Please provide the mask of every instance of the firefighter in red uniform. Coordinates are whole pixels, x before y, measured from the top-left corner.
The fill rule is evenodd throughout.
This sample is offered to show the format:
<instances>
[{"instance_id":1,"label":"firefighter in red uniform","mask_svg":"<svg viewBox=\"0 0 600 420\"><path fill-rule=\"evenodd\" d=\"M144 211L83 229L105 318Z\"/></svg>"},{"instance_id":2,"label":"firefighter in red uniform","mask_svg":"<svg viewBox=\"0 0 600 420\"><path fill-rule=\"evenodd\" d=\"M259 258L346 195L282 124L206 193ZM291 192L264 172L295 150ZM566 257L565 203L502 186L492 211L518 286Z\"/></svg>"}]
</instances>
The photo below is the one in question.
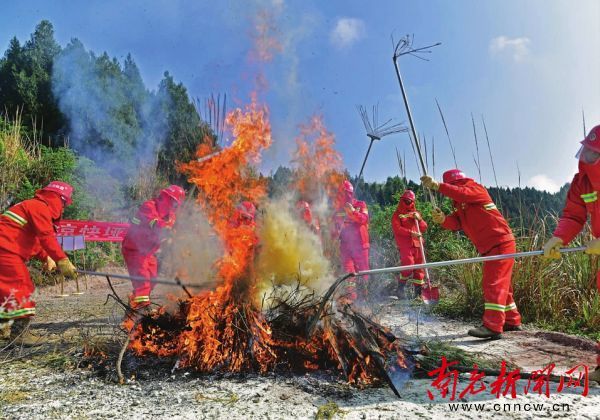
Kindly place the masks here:
<instances>
[{"instance_id":1,"label":"firefighter in red uniform","mask_svg":"<svg viewBox=\"0 0 600 420\"><path fill-rule=\"evenodd\" d=\"M588 243L585 252L592 255L600 255L600 201L598 201L598 193L600 189L600 124L592 129L586 138L581 142L582 146L577 155L579 162L579 171L574 177L567 195L565 206L563 212L552 238L544 246L544 256L548 258L560 258L559 248L568 244L583 228L586 223L589 212L591 220L592 235L596 238ZM597 369L589 375L589 379L600 383L600 341L597 346ZM597 287L600 292L600 270L596 277Z\"/></svg>"},{"instance_id":2,"label":"firefighter in red uniform","mask_svg":"<svg viewBox=\"0 0 600 420\"><path fill-rule=\"evenodd\" d=\"M307 201L300 200L296 204L296 210L298 211L299 215L306 224L316 235L320 237L320 225L319 221L317 217L313 216L310 205Z\"/></svg>"},{"instance_id":3,"label":"firefighter in red uniform","mask_svg":"<svg viewBox=\"0 0 600 420\"><path fill-rule=\"evenodd\" d=\"M248 201L242 201L236 208L233 215L230 220L229 225L235 228L242 226L248 227L254 229L256 225L255 219L256 213L256 207L252 202Z\"/></svg>"},{"instance_id":4,"label":"firefighter in red uniform","mask_svg":"<svg viewBox=\"0 0 600 420\"><path fill-rule=\"evenodd\" d=\"M129 300L133 309L141 309L150 305L150 295L155 283L150 282L158 275L158 261L156 255L160 248L164 229L173 229L176 219L176 209L182 204L185 197L185 191L177 185L172 185L167 188L163 189L157 197L142 203L122 243L122 253L130 276L143 278L146 280L132 280L133 293Z\"/></svg>"},{"instance_id":5,"label":"firefighter in red uniform","mask_svg":"<svg viewBox=\"0 0 600 420\"><path fill-rule=\"evenodd\" d=\"M333 225L332 234L333 238L340 241L340 253L343 270L347 273L369 270L369 250L370 246L368 230L369 217L366 203L355 199L353 185L346 179L339 187L333 219ZM356 283L354 278L347 279L346 296L348 300L353 301L357 299ZM368 279L365 275L361 280L361 298L366 296L366 283Z\"/></svg>"},{"instance_id":6,"label":"firefighter in red uniform","mask_svg":"<svg viewBox=\"0 0 600 420\"><path fill-rule=\"evenodd\" d=\"M414 192L410 190L406 190L401 197L397 207L392 217L391 224L397 246L401 260L401 265L423 264L422 235L427 229L427 224L422 218L420 214L415 207L415 196ZM422 287L424 283L425 273L423 269L402 271L398 279L398 297L403 298L405 294L404 291L406 283L410 278L415 287L416 295L420 296Z\"/></svg>"},{"instance_id":7,"label":"firefighter in red uniform","mask_svg":"<svg viewBox=\"0 0 600 420\"><path fill-rule=\"evenodd\" d=\"M444 228L455 231L462 230L473 243L480 254L486 256L516 253L515 239L508 224L496 207L485 187L466 177L464 173L456 168L443 173L443 183L438 183L428 176L420 178L424 187L438 191L453 200L454 212L447 216L439 209L434 209L431 217ZM469 330L468 335L480 338L500 338L503 331L521 331L521 318L514 301L511 281L514 259L501 260L484 262L482 283L485 302L483 320L483 326Z\"/></svg>"},{"instance_id":8,"label":"firefighter in red uniform","mask_svg":"<svg viewBox=\"0 0 600 420\"><path fill-rule=\"evenodd\" d=\"M10 340L23 345L32 345L41 344L40 338L30 333L28 328L35 313L35 302L30 298L35 289L25 263L34 256L44 262L44 268L50 271L57 266L62 274L71 278L76 278L76 269L67 257L56 239L54 225L61 217L65 206L72 204L72 187L64 182L54 181L47 186L36 192L34 198L18 203L7 210L0 216L0 323L4 324L3 328L8 333L8 327L12 323L10 330Z\"/></svg>"}]
</instances>

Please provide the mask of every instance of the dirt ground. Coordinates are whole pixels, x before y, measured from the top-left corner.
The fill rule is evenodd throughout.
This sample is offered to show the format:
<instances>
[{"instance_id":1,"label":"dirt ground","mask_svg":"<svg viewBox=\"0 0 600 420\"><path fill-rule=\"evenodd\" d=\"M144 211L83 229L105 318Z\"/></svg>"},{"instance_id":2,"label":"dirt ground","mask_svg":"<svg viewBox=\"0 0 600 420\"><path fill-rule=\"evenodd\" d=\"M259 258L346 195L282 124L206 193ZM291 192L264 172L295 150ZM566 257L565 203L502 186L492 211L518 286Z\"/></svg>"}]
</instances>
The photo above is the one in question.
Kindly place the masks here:
<instances>
[{"instance_id":1,"label":"dirt ground","mask_svg":"<svg viewBox=\"0 0 600 420\"><path fill-rule=\"evenodd\" d=\"M124 313L112 299L107 300L108 288L103 278L89 278L84 294L57 298L58 287L48 287L37 292L38 311L32 331L49 338L50 343L32 350L0 350L0 419L46 418L189 418L268 419L308 418L384 419L413 417L426 418L600 418L600 388L590 384L589 395L582 396L582 387L565 388L558 392L556 383L551 384L549 399L530 388L528 395L523 395L529 381L523 379L516 383L517 398L491 396L490 390L494 377L483 378L486 391L460 398L458 394L469 384L469 374L460 375L455 399L443 398L432 385L432 379L407 379L398 398L387 388L355 389L327 373L299 375L198 375L165 367L141 366L139 361L126 357L123 367L126 377L136 377L123 385L116 384L113 364L106 367L105 371L91 370L80 364L83 346L101 347L101 343L122 336L117 326ZM429 342L443 341L472 353L506 360L520 367L523 372L539 370L554 362L558 374L582 362L593 367L595 360L593 341L530 329L521 332L505 333L503 340L491 341L472 339L465 334L470 325L460 321L440 318L431 314L427 307L387 300L373 308L379 315L379 321L395 333ZM121 297L127 297L130 286L127 281L117 281L114 288ZM156 295L178 294L180 290L158 287ZM74 292L74 285L70 282L66 292ZM433 394L434 400L429 399L428 391Z\"/></svg>"}]
</instances>

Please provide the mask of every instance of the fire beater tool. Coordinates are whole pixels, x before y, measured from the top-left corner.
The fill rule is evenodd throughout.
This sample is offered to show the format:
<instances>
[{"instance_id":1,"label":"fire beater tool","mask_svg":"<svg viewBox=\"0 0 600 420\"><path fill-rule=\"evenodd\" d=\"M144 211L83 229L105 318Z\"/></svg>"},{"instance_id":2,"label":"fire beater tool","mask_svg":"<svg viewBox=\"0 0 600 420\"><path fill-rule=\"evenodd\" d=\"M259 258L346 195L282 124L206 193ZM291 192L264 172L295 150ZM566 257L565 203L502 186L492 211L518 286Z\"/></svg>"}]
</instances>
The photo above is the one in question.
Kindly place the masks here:
<instances>
[{"instance_id":1,"label":"fire beater tool","mask_svg":"<svg viewBox=\"0 0 600 420\"><path fill-rule=\"evenodd\" d=\"M378 117L378 107L373 105L372 114L372 118L370 119L366 108L362 106L357 106L358 110L366 130L366 133L370 140L369 146L363 161L361 167L357 180L361 179L366 162L370 153L371 148L375 140L380 140L384 137L393 134L401 132L407 132L408 130L402 123L390 125L392 121L392 119L387 120L384 124L379 124Z\"/></svg>"},{"instance_id":2,"label":"fire beater tool","mask_svg":"<svg viewBox=\"0 0 600 420\"><path fill-rule=\"evenodd\" d=\"M424 53L431 53L428 49L442 44L438 43L429 46L418 48L413 48L411 37L407 36L399 41L395 46L393 57L393 61L397 77L401 91L412 134L412 139L416 149L419 159L423 175L428 175L427 166L424 160L412 115L407 96L399 68L398 61L400 56L408 54L421 58L415 54ZM426 303L435 303L439 298L439 290L438 286L432 287L429 276L427 270L427 286L422 288L422 297ZM429 190L429 195L431 203L436 207L434 194ZM420 238L420 243L424 261L425 261L425 256L422 238Z\"/></svg>"},{"instance_id":3,"label":"fire beater tool","mask_svg":"<svg viewBox=\"0 0 600 420\"><path fill-rule=\"evenodd\" d=\"M412 48L412 39L408 36L399 41L395 46L393 57L393 61L397 77L400 87L411 130L413 142L417 151L423 175L427 175L427 166L424 160L412 115L407 96L399 68L398 61L400 56L408 54L422 58L416 55L418 53L431 53L428 49L442 44L438 42L438 43L429 46L418 48ZM431 195L432 202L435 202L434 197Z\"/></svg>"},{"instance_id":4,"label":"fire beater tool","mask_svg":"<svg viewBox=\"0 0 600 420\"><path fill-rule=\"evenodd\" d=\"M342 283L351 277L379 274L387 274L396 273L402 271L410 271L418 269L437 268L442 267L476 263L490 261L494 261L506 259L540 256L544 254L543 250L523 252L470 258L435 262L402 266L398 266L366 270L347 274L337 279L330 287L323 297L320 305L313 317L308 323L307 330L307 336L310 337L314 332L328 301ZM561 248L559 252L564 254L585 251L586 246Z\"/></svg>"},{"instance_id":5,"label":"fire beater tool","mask_svg":"<svg viewBox=\"0 0 600 420\"><path fill-rule=\"evenodd\" d=\"M439 286L431 286L430 276L428 268L425 268L425 274L427 285L422 288L422 293L421 293L424 303L429 304L433 304L438 303L439 299ZM422 259L424 263L427 263L426 258L425 250L419 224L419 220L415 219L416 228L419 235L420 250L422 254Z\"/></svg>"}]
</instances>

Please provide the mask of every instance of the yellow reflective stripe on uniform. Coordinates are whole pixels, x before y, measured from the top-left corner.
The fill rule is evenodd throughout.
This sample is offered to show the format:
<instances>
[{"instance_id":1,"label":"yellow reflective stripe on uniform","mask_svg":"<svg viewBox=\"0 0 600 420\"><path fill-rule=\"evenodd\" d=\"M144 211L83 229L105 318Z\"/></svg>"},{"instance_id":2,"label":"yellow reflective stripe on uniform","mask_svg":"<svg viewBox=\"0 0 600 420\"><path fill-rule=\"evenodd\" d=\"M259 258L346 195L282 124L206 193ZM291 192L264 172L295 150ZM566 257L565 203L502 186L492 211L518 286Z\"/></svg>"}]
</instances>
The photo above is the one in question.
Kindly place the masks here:
<instances>
[{"instance_id":1,"label":"yellow reflective stripe on uniform","mask_svg":"<svg viewBox=\"0 0 600 420\"><path fill-rule=\"evenodd\" d=\"M150 221L149 224L149 225L151 228L157 223L158 219L154 219Z\"/></svg>"},{"instance_id":2,"label":"yellow reflective stripe on uniform","mask_svg":"<svg viewBox=\"0 0 600 420\"><path fill-rule=\"evenodd\" d=\"M9 319L26 316L31 315L35 315L37 309L33 308L22 308L24 309L20 309L12 311L0 312L0 319Z\"/></svg>"},{"instance_id":3,"label":"yellow reflective stripe on uniform","mask_svg":"<svg viewBox=\"0 0 600 420\"><path fill-rule=\"evenodd\" d=\"M422 279L412 279L412 283L415 285L424 285L425 283L426 282Z\"/></svg>"},{"instance_id":4,"label":"yellow reflective stripe on uniform","mask_svg":"<svg viewBox=\"0 0 600 420\"><path fill-rule=\"evenodd\" d=\"M139 225L141 223L140 219L139 219L135 217L133 217L132 220L132 224Z\"/></svg>"},{"instance_id":5,"label":"yellow reflective stripe on uniform","mask_svg":"<svg viewBox=\"0 0 600 420\"><path fill-rule=\"evenodd\" d=\"M148 296L137 296L133 298L133 300L135 303L148 302L150 301L150 297Z\"/></svg>"},{"instance_id":6,"label":"yellow reflective stripe on uniform","mask_svg":"<svg viewBox=\"0 0 600 420\"><path fill-rule=\"evenodd\" d=\"M594 192L585 194L583 194L580 196L583 200L585 203L589 203L597 201L598 198L597 193L595 190Z\"/></svg>"},{"instance_id":7,"label":"yellow reflective stripe on uniform","mask_svg":"<svg viewBox=\"0 0 600 420\"><path fill-rule=\"evenodd\" d=\"M508 305L506 305L505 310L506 311L508 312L509 311L513 310L517 308L516 303L512 302L514 303L512 303Z\"/></svg>"},{"instance_id":8,"label":"yellow reflective stripe on uniform","mask_svg":"<svg viewBox=\"0 0 600 420\"><path fill-rule=\"evenodd\" d=\"M506 309L506 307L507 306L494 303L485 303L484 305L484 309L486 310L490 310L504 312Z\"/></svg>"},{"instance_id":9,"label":"yellow reflective stripe on uniform","mask_svg":"<svg viewBox=\"0 0 600 420\"><path fill-rule=\"evenodd\" d=\"M486 204L483 206L485 210L497 210L497 208L495 204L493 203L488 203L490 204Z\"/></svg>"},{"instance_id":10,"label":"yellow reflective stripe on uniform","mask_svg":"<svg viewBox=\"0 0 600 420\"><path fill-rule=\"evenodd\" d=\"M15 213L7 210L3 214L3 215L23 227L26 223L27 225L27 220Z\"/></svg>"}]
</instances>

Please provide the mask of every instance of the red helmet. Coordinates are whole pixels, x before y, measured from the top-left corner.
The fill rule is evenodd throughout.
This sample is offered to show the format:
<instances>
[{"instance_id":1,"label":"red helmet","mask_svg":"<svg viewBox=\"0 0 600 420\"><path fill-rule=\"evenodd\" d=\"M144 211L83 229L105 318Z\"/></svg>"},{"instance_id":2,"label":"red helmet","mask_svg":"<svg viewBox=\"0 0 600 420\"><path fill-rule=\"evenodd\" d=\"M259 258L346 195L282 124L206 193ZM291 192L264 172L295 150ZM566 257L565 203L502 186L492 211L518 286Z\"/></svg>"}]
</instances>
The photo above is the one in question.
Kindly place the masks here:
<instances>
[{"instance_id":1,"label":"red helmet","mask_svg":"<svg viewBox=\"0 0 600 420\"><path fill-rule=\"evenodd\" d=\"M72 200L73 188L71 185L64 182L58 181L51 181L46 187L42 188L42 191L50 191L58 194L64 201L66 205L72 204Z\"/></svg>"},{"instance_id":2,"label":"red helmet","mask_svg":"<svg viewBox=\"0 0 600 420\"><path fill-rule=\"evenodd\" d=\"M304 210L310 210L310 206L308 202L306 201L301 200L297 202L296 205L297 210L301 211Z\"/></svg>"},{"instance_id":3,"label":"red helmet","mask_svg":"<svg viewBox=\"0 0 600 420\"><path fill-rule=\"evenodd\" d=\"M353 185L348 180L344 180L340 186L340 190L343 191L353 193L354 191Z\"/></svg>"},{"instance_id":4,"label":"red helmet","mask_svg":"<svg viewBox=\"0 0 600 420\"><path fill-rule=\"evenodd\" d=\"M254 219L256 212L256 208L254 204L252 202L248 201L244 201L238 205L237 209L241 216L242 216L249 219Z\"/></svg>"},{"instance_id":5,"label":"red helmet","mask_svg":"<svg viewBox=\"0 0 600 420\"><path fill-rule=\"evenodd\" d=\"M414 192L411 190L405 190L401 197L403 199L408 199L412 201L415 201L416 197Z\"/></svg>"},{"instance_id":6,"label":"red helmet","mask_svg":"<svg viewBox=\"0 0 600 420\"><path fill-rule=\"evenodd\" d=\"M445 172L444 171L443 178L443 182L452 184L454 182L466 179L471 179L466 177L466 176L461 170L457 169L452 169Z\"/></svg>"},{"instance_id":7,"label":"red helmet","mask_svg":"<svg viewBox=\"0 0 600 420\"><path fill-rule=\"evenodd\" d=\"M581 143L583 145L587 148L600 153L600 124L592 128L586 137Z\"/></svg>"},{"instance_id":8,"label":"red helmet","mask_svg":"<svg viewBox=\"0 0 600 420\"><path fill-rule=\"evenodd\" d=\"M182 204L182 203L185 198L185 191L180 186L174 185L169 186L169 187L162 190L161 193L166 195L175 200L178 204Z\"/></svg>"}]
</instances>

